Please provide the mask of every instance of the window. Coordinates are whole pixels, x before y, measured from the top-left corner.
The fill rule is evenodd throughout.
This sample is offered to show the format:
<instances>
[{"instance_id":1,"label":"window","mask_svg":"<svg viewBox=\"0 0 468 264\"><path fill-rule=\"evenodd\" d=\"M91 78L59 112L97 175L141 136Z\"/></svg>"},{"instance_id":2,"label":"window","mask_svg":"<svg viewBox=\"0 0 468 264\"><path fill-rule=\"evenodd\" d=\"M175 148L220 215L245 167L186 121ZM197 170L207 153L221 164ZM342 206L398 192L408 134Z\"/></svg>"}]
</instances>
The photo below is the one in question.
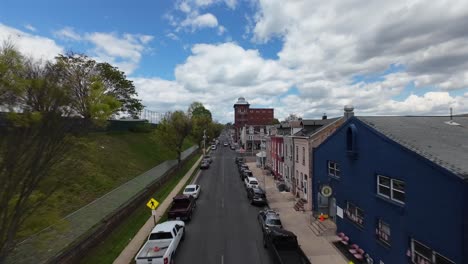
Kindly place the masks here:
<instances>
[{"instance_id":1,"label":"window","mask_svg":"<svg viewBox=\"0 0 468 264\"><path fill-rule=\"evenodd\" d=\"M303 173L301 172L300 174L301 188L302 190L304 188Z\"/></svg>"},{"instance_id":2,"label":"window","mask_svg":"<svg viewBox=\"0 0 468 264\"><path fill-rule=\"evenodd\" d=\"M364 220L364 211L360 208L353 204L349 202L347 202L346 217L353 222L360 226L363 226Z\"/></svg>"},{"instance_id":3,"label":"window","mask_svg":"<svg viewBox=\"0 0 468 264\"><path fill-rule=\"evenodd\" d=\"M416 240L412 239L411 242L411 258L413 263L417 263L444 264L454 264L456 263L452 261L435 251L420 242Z\"/></svg>"},{"instance_id":4,"label":"window","mask_svg":"<svg viewBox=\"0 0 468 264\"><path fill-rule=\"evenodd\" d=\"M328 161L328 175L331 176L339 178L341 175L340 167L338 163L332 161Z\"/></svg>"},{"instance_id":5,"label":"window","mask_svg":"<svg viewBox=\"0 0 468 264\"><path fill-rule=\"evenodd\" d=\"M378 174L377 185L377 193L382 196L402 204L406 203L405 202L405 183L402 181L390 178L385 176L379 175Z\"/></svg>"},{"instance_id":6,"label":"window","mask_svg":"<svg viewBox=\"0 0 468 264\"><path fill-rule=\"evenodd\" d=\"M385 244L390 245L390 240L391 234L390 229L390 225L385 222L381 219L378 219L376 233L378 240L385 243Z\"/></svg>"},{"instance_id":7,"label":"window","mask_svg":"<svg viewBox=\"0 0 468 264\"><path fill-rule=\"evenodd\" d=\"M299 148L300 147L296 146L296 162L297 164L299 160L298 156Z\"/></svg>"},{"instance_id":8,"label":"window","mask_svg":"<svg viewBox=\"0 0 468 264\"><path fill-rule=\"evenodd\" d=\"M303 147L302 150L302 164L305 165L305 147Z\"/></svg>"}]
</instances>

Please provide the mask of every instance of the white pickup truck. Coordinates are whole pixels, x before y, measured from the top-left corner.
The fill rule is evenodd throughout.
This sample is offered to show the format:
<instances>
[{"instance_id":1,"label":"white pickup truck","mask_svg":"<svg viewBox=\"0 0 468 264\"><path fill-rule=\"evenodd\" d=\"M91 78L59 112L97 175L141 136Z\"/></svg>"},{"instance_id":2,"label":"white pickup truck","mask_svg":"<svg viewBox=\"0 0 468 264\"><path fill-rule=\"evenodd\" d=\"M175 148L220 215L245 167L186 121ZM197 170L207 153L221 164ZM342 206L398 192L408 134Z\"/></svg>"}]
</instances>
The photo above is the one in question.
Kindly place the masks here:
<instances>
[{"instance_id":1,"label":"white pickup truck","mask_svg":"<svg viewBox=\"0 0 468 264\"><path fill-rule=\"evenodd\" d=\"M174 263L175 252L181 240L183 240L185 233L185 223L182 221L168 221L163 223L156 225L149 236L147 241L136 255L135 260L137 264L165 264Z\"/></svg>"}]
</instances>

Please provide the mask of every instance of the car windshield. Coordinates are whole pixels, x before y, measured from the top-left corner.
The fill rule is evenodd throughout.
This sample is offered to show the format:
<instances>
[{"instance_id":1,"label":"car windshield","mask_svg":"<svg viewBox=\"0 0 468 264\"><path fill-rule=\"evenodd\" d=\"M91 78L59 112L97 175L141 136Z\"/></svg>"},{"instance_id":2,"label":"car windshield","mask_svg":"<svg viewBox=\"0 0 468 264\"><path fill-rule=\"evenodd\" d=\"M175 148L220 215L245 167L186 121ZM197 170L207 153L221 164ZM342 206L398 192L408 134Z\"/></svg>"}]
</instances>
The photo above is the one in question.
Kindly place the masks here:
<instances>
[{"instance_id":1,"label":"car windshield","mask_svg":"<svg viewBox=\"0 0 468 264\"><path fill-rule=\"evenodd\" d=\"M254 180L249 182L251 183L249 184L254 185L258 185L258 182Z\"/></svg>"},{"instance_id":2,"label":"car windshield","mask_svg":"<svg viewBox=\"0 0 468 264\"><path fill-rule=\"evenodd\" d=\"M194 192L195 190L195 188L187 188L186 187L185 192Z\"/></svg>"},{"instance_id":3,"label":"car windshield","mask_svg":"<svg viewBox=\"0 0 468 264\"><path fill-rule=\"evenodd\" d=\"M268 223L266 224L279 226L281 225L281 221L278 219L268 219L266 222Z\"/></svg>"},{"instance_id":4,"label":"car windshield","mask_svg":"<svg viewBox=\"0 0 468 264\"><path fill-rule=\"evenodd\" d=\"M149 240L153 240L166 239L171 239L173 238L171 233L169 232L158 232L156 233L152 233L149 238Z\"/></svg>"}]
</instances>

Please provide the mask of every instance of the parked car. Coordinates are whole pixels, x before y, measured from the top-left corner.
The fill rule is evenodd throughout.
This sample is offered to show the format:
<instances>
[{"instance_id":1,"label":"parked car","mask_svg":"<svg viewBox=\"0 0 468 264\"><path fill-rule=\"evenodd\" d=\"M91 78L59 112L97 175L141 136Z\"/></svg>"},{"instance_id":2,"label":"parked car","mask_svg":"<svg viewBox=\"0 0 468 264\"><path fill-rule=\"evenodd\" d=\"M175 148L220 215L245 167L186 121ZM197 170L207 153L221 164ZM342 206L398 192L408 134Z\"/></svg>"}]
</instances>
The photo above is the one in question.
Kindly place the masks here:
<instances>
[{"instance_id":1,"label":"parked car","mask_svg":"<svg viewBox=\"0 0 468 264\"><path fill-rule=\"evenodd\" d=\"M269 209L261 211L260 211L258 215L258 220L260 225L263 232L267 231L268 229L272 227L276 227L283 228L279 215L276 211Z\"/></svg>"},{"instance_id":2,"label":"parked car","mask_svg":"<svg viewBox=\"0 0 468 264\"><path fill-rule=\"evenodd\" d=\"M193 213L196 207L196 202L194 197L190 195L178 195L174 197L171 205L168 212L168 219L185 220L190 221Z\"/></svg>"},{"instance_id":3,"label":"parked car","mask_svg":"<svg viewBox=\"0 0 468 264\"><path fill-rule=\"evenodd\" d=\"M244 163L245 159L242 157L236 157L235 160L236 165L237 164L242 163Z\"/></svg>"},{"instance_id":4,"label":"parked car","mask_svg":"<svg viewBox=\"0 0 468 264\"><path fill-rule=\"evenodd\" d=\"M200 169L208 169L210 165L211 164L207 161L205 160L202 160L201 164L200 162Z\"/></svg>"},{"instance_id":5,"label":"parked car","mask_svg":"<svg viewBox=\"0 0 468 264\"><path fill-rule=\"evenodd\" d=\"M201 191L200 185L196 185L192 184L193 185L187 185L184 190L183 193L185 195L189 195L193 196L197 200Z\"/></svg>"},{"instance_id":6,"label":"parked car","mask_svg":"<svg viewBox=\"0 0 468 264\"><path fill-rule=\"evenodd\" d=\"M251 188L256 187L258 188L258 180L254 177L246 177L244 181L246 189L247 188Z\"/></svg>"},{"instance_id":7,"label":"parked car","mask_svg":"<svg viewBox=\"0 0 468 264\"><path fill-rule=\"evenodd\" d=\"M227 141L226 143L225 141L223 145L225 146L223 147L225 147L229 146L228 145Z\"/></svg>"},{"instance_id":8,"label":"parked car","mask_svg":"<svg viewBox=\"0 0 468 264\"><path fill-rule=\"evenodd\" d=\"M217 146L215 145L211 145L211 149L214 150L216 150Z\"/></svg>"},{"instance_id":9,"label":"parked car","mask_svg":"<svg viewBox=\"0 0 468 264\"><path fill-rule=\"evenodd\" d=\"M243 163L239 165L239 167L238 165L239 173L242 173L244 169L245 170L249 170L249 167L245 164Z\"/></svg>"},{"instance_id":10,"label":"parked car","mask_svg":"<svg viewBox=\"0 0 468 264\"><path fill-rule=\"evenodd\" d=\"M247 191L247 197L249 200L251 204L262 205L266 205L267 203L267 199L265 193L262 189L257 187L252 187L254 188L248 188Z\"/></svg>"},{"instance_id":11,"label":"parked car","mask_svg":"<svg viewBox=\"0 0 468 264\"><path fill-rule=\"evenodd\" d=\"M203 158L203 160L205 160L209 162L211 164L213 160L210 155L205 155Z\"/></svg>"},{"instance_id":12,"label":"parked car","mask_svg":"<svg viewBox=\"0 0 468 264\"><path fill-rule=\"evenodd\" d=\"M183 221L168 221L157 225L153 228L146 242L142 247L136 256L135 259L136 264L162 264L173 263L173 259L178 246L181 240L183 240L185 235L185 225Z\"/></svg>"},{"instance_id":13,"label":"parked car","mask_svg":"<svg viewBox=\"0 0 468 264\"><path fill-rule=\"evenodd\" d=\"M298 244L296 235L293 233L284 229L277 227L271 227L266 230L263 235L263 243L264 247L268 249L274 263L281 264L309 264L311 263Z\"/></svg>"},{"instance_id":14,"label":"parked car","mask_svg":"<svg viewBox=\"0 0 468 264\"><path fill-rule=\"evenodd\" d=\"M231 150L235 150L235 146L233 145L231 145L230 148Z\"/></svg>"},{"instance_id":15,"label":"parked car","mask_svg":"<svg viewBox=\"0 0 468 264\"><path fill-rule=\"evenodd\" d=\"M252 171L248 170L243 170L243 173L241 175L242 180L246 180L244 179L248 177L253 177L253 175Z\"/></svg>"}]
</instances>

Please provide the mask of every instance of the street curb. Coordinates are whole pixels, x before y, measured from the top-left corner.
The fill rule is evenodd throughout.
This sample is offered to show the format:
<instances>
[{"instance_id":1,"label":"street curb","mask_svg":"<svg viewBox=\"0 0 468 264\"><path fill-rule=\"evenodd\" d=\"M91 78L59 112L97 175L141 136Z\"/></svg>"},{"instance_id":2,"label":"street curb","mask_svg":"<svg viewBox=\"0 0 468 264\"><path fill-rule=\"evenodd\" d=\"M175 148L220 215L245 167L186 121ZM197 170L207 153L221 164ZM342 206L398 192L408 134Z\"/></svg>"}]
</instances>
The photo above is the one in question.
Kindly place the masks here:
<instances>
[{"instance_id":1,"label":"street curb","mask_svg":"<svg viewBox=\"0 0 468 264\"><path fill-rule=\"evenodd\" d=\"M154 227L154 219L152 215L135 235L120 254L114 261L113 264L126 264L131 263L143 244L144 244L147 238L149 233ZM171 192L164 200L164 201L160 201L160 206L156 210L156 222L159 221L169 207L171 205L166 201L170 200L169 201L187 185L187 182L194 171L198 168L200 161L204 158L201 156L189 170L174 188ZM166 206L162 205L166 202Z\"/></svg>"}]
</instances>

